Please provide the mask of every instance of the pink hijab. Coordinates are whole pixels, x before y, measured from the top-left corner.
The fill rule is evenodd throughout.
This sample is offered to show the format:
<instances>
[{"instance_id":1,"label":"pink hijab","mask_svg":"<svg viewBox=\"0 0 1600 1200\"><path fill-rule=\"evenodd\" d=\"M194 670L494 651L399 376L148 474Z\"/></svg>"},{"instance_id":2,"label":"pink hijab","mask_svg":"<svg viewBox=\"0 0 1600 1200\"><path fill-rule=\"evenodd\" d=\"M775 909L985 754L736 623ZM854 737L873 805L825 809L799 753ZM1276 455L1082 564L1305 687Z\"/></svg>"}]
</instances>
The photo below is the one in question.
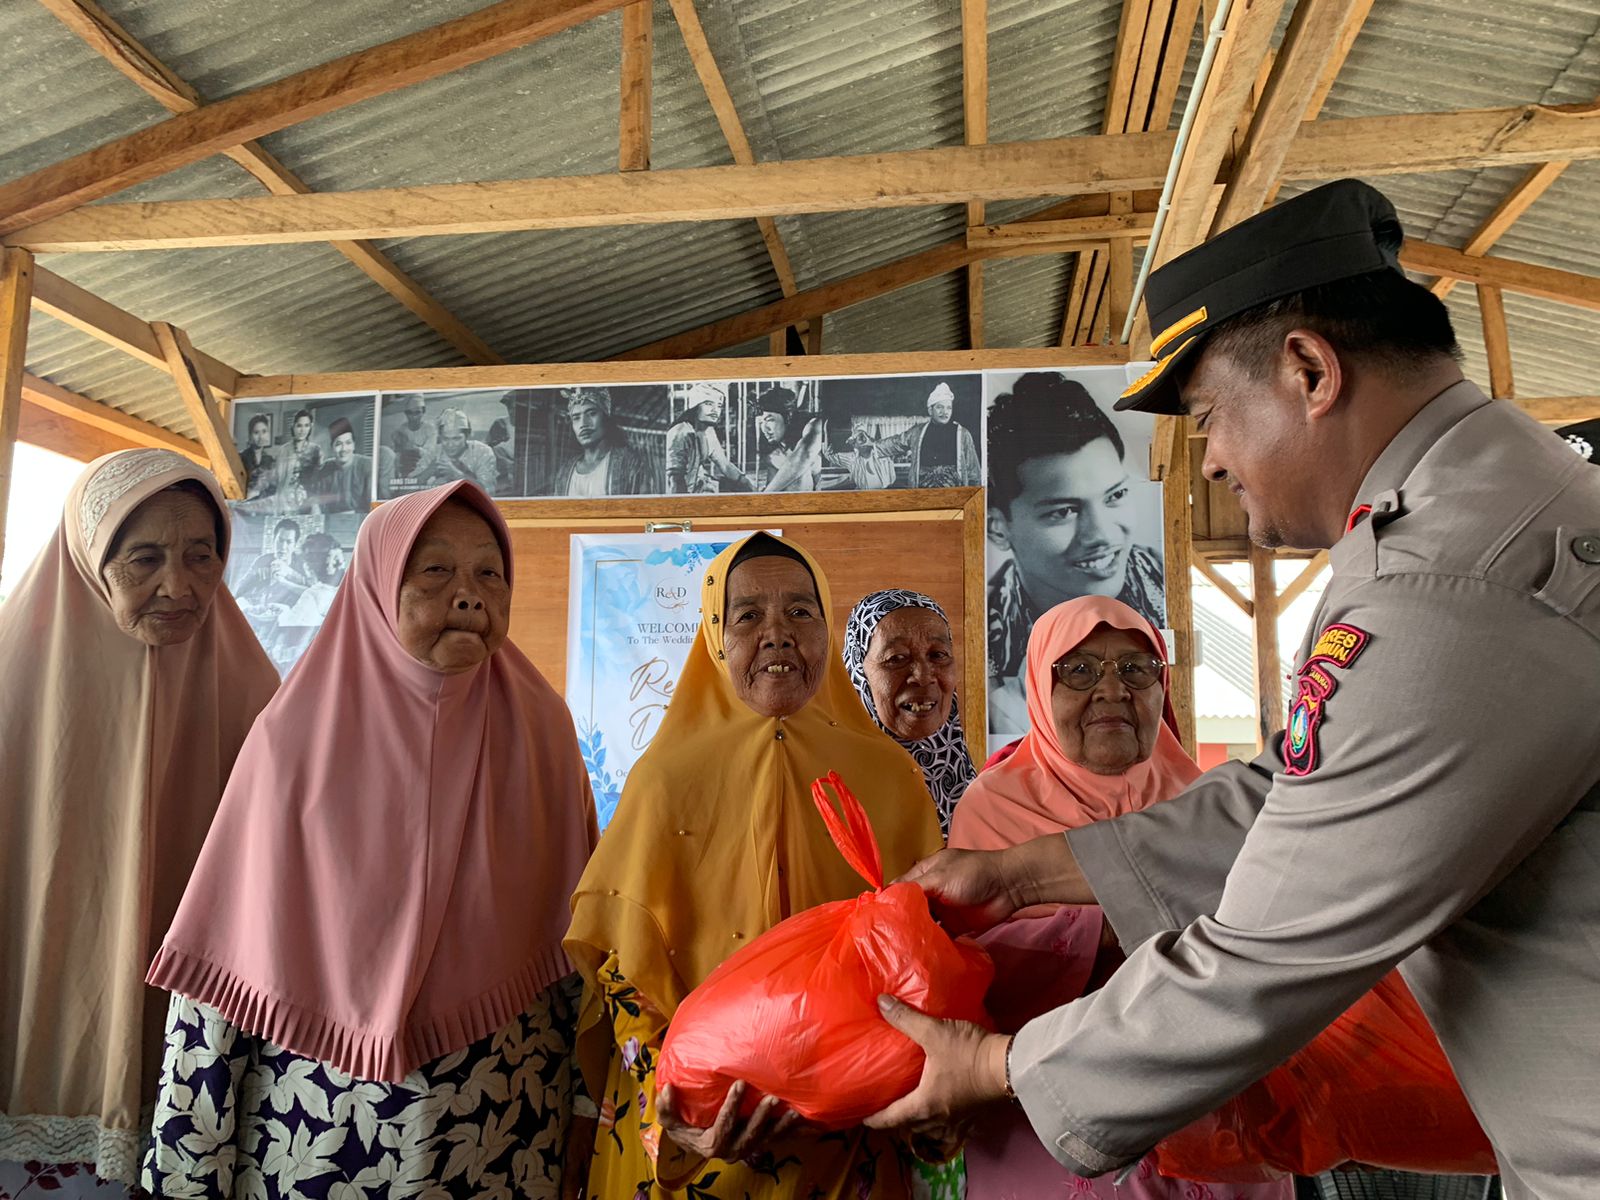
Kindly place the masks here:
<instances>
[{"instance_id":1,"label":"pink hijab","mask_svg":"<svg viewBox=\"0 0 1600 1200\"><path fill-rule=\"evenodd\" d=\"M398 599L405 563L426 521L449 499L465 502L483 515L502 545L510 583L512 555L508 528L484 491L460 481L385 503L363 523L351 566L319 634L249 735L173 926L150 971L149 982L217 1008L232 1024L301 1056L319 1059L357 1078L397 1083L419 1065L460 1049L506 1024L571 968L560 944L568 924L568 901L597 837L594 805L570 717L559 695L509 640L478 668L444 675L410 657L397 638Z\"/></svg>"},{"instance_id":2,"label":"pink hijab","mask_svg":"<svg viewBox=\"0 0 1600 1200\"><path fill-rule=\"evenodd\" d=\"M1158 656L1166 658L1164 642L1156 628L1127 605L1111 597L1085 596L1064 602L1039 617L1030 634L1026 661L1029 731L1009 757L981 772L964 794L951 824L950 845L967 848L1001 849L1038 837L1136 811L1176 794L1201 773L1179 743L1170 703L1164 703L1163 721L1150 757L1119 776L1098 775L1071 761L1061 748L1050 707L1054 663L1103 625L1143 636Z\"/></svg>"}]
</instances>

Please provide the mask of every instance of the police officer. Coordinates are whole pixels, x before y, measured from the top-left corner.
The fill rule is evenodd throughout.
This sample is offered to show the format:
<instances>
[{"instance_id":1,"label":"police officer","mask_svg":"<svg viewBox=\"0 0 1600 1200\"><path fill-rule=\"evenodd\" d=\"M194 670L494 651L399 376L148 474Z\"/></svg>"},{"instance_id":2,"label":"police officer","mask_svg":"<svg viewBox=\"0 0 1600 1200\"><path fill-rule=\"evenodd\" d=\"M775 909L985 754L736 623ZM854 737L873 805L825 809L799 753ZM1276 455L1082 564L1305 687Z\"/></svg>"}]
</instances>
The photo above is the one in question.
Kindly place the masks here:
<instances>
[{"instance_id":1,"label":"police officer","mask_svg":"<svg viewBox=\"0 0 1600 1200\"><path fill-rule=\"evenodd\" d=\"M1391 204L1369 185L1345 179L1287 201L1172 261L1148 281L1156 364L1117 407L1190 415L1208 436L1204 473L1238 494L1257 545L1329 548L1332 578L1299 656L1287 732L1256 762L1214 768L1178 797L1138 813L995 853L944 851L912 871L950 924L985 925L1035 901L1102 904L1129 958L1103 989L1029 1023L1014 1039L928 1018L891 1000L885 1015L929 1051L920 1088L868 1123L934 1128L1013 1088L1040 1138L1067 1167L1088 1176L1121 1168L1291 1055L1397 964L1429 1019L1498 1155L1507 1197L1582 1200L1600 1196L1600 791L1600 473L1509 403L1492 401L1464 378L1445 307L1398 269L1401 228Z\"/></svg>"}]
</instances>

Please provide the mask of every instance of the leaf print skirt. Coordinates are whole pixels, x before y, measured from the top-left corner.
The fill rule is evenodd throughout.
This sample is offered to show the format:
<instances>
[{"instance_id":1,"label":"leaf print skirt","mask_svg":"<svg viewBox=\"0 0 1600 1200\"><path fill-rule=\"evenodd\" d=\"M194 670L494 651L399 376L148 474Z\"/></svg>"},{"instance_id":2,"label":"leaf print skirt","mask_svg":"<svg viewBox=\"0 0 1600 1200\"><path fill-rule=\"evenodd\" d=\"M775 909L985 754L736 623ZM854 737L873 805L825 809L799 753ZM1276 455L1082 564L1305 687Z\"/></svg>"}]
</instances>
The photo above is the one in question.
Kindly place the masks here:
<instances>
[{"instance_id":1,"label":"leaf print skirt","mask_svg":"<svg viewBox=\"0 0 1600 1200\"><path fill-rule=\"evenodd\" d=\"M548 988L510 1025L456 1053L421 1066L399 1085L356 1080L324 1063L294 1055L232 1026L214 1010L175 994L169 1006L161 1088L155 1112L153 1140L145 1160L142 1185L156 1196L251 1200L387 1200L476 1198L557 1200L575 1073L572 1055L580 982L575 974Z\"/></svg>"}]
</instances>

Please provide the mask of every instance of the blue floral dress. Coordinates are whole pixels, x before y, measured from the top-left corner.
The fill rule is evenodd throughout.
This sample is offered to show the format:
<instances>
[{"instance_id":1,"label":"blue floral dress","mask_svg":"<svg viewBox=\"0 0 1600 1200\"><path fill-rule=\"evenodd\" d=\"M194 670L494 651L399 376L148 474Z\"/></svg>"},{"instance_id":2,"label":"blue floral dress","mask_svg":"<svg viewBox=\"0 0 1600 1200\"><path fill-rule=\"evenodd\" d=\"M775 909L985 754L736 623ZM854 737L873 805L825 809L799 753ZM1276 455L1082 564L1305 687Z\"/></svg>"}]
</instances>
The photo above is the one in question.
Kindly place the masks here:
<instances>
[{"instance_id":1,"label":"blue floral dress","mask_svg":"<svg viewBox=\"0 0 1600 1200\"><path fill-rule=\"evenodd\" d=\"M545 990L525 1013L498 1032L416 1070L399 1085L359 1081L319 1061L301 1057L237 1030L214 1010L175 994L169 1006L163 1079L142 1180L144 1188L159 1196L251 1200L452 1200L460 1198L557 1200L560 1190L568 1122L574 1107L573 1041L580 981L572 975Z\"/></svg>"}]
</instances>

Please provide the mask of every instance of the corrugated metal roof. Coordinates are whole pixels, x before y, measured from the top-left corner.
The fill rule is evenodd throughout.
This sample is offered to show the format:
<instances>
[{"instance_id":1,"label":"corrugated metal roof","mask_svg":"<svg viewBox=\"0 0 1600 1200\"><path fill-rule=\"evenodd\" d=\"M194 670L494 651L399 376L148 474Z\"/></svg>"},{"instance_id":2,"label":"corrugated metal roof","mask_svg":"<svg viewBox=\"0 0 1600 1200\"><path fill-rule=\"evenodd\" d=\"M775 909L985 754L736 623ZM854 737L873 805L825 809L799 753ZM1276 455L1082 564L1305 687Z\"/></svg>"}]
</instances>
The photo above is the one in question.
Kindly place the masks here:
<instances>
[{"instance_id":1,"label":"corrugated metal roof","mask_svg":"<svg viewBox=\"0 0 1600 1200\"><path fill-rule=\"evenodd\" d=\"M512 361L594 359L779 298L777 279L752 221L408 240L384 248L495 350ZM616 168L620 19L615 13L481 64L269 135L264 144L314 187L336 189L607 172ZM959 6L951 0L698 0L702 21L759 159L788 159L953 144L962 140ZM175 321L205 350L247 372L450 365L462 357L328 247L287 247L48 257L43 264L142 317ZM1326 117L1591 99L1600 92L1600 15L1592 0L1395 0L1376 6L1327 102ZM207 98L220 98L479 8L484 0L279 0L107 0L112 15ZM28 69L0 71L0 181L9 180L162 119L162 110L35 3L0 4L0 51ZM1119 0L990 0L990 137L997 141L1089 134L1099 130L1121 7ZM800 287L834 280L962 235L963 210L952 207L780 218ZM30 370L180 430L188 423L164 376L42 316L32 323ZM830 315L825 346L836 352L959 348L965 341L964 290L954 274ZM731 161L665 0L657 0L652 155L658 169ZM1521 394L1595 393L1591 364L1600 315L1508 294L1507 308ZM1574 166L1495 249L1509 257L1600 273L1599 164ZM985 268L988 345L1052 345L1058 336L1070 260L1055 256L990 262ZM1505 169L1382 178L1412 234L1458 246L1522 172ZM210 159L113 198L119 200L259 195L259 186L226 159ZM1475 376L1484 378L1473 291L1458 287L1450 298ZM991 205L990 219L1004 220L1045 200Z\"/></svg>"}]
</instances>

